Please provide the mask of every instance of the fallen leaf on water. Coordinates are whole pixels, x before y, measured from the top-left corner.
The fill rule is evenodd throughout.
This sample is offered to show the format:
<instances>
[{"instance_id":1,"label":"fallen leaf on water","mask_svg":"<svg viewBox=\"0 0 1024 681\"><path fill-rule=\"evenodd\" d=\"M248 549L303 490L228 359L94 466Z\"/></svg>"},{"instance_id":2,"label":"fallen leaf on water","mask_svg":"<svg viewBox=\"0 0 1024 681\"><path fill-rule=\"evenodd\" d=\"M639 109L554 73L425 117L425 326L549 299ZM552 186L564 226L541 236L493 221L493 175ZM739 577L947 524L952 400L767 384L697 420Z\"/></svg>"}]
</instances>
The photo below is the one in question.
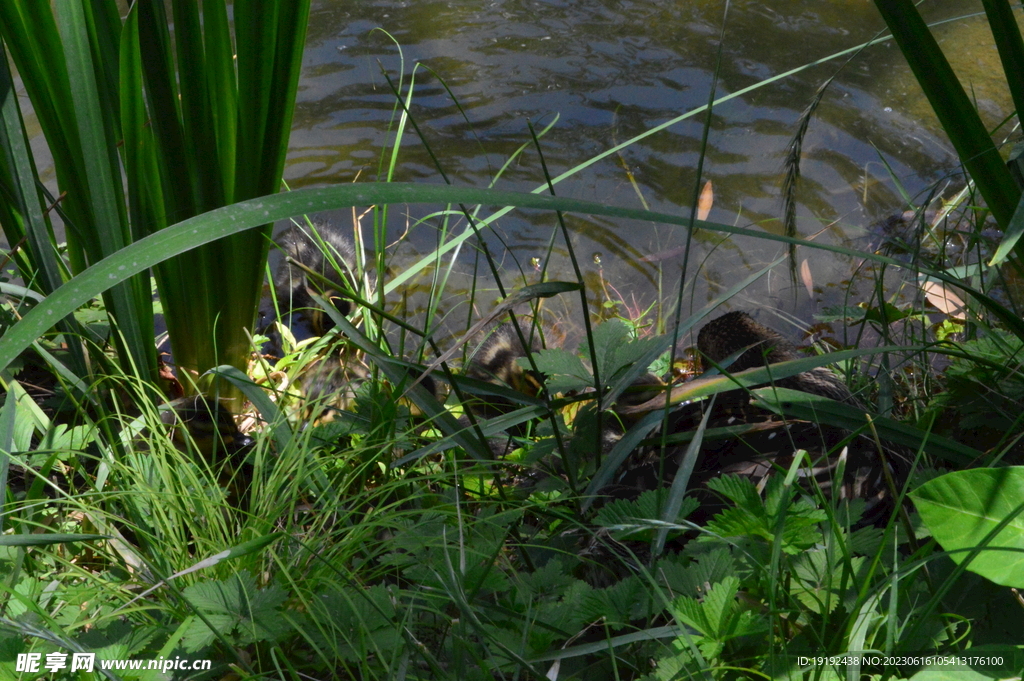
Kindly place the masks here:
<instances>
[{"instance_id":1,"label":"fallen leaf on water","mask_svg":"<svg viewBox=\"0 0 1024 681\"><path fill-rule=\"evenodd\" d=\"M714 197L712 183L709 179L705 184L701 192L698 203L697 219L702 221L706 220L713 205Z\"/></svg>"},{"instance_id":2,"label":"fallen leaf on water","mask_svg":"<svg viewBox=\"0 0 1024 681\"><path fill-rule=\"evenodd\" d=\"M814 291L813 280L807 258L800 263L800 277L810 297L814 298Z\"/></svg>"},{"instance_id":3,"label":"fallen leaf on water","mask_svg":"<svg viewBox=\"0 0 1024 681\"><path fill-rule=\"evenodd\" d=\"M959 296L952 291L946 288L943 283L932 281L926 281L921 287L927 301L942 313L946 314L955 319L963 320L966 318L965 311L966 304Z\"/></svg>"}]
</instances>

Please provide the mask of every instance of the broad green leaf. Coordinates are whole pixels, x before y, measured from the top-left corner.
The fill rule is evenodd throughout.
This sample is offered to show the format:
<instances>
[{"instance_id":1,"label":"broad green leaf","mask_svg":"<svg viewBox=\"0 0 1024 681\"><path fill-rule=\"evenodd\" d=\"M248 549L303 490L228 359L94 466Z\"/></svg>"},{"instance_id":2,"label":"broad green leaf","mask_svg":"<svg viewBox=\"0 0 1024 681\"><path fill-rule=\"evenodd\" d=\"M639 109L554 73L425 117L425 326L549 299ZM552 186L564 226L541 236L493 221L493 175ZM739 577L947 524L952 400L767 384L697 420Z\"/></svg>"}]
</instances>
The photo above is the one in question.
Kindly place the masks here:
<instances>
[{"instance_id":1,"label":"broad green leaf","mask_svg":"<svg viewBox=\"0 0 1024 681\"><path fill-rule=\"evenodd\" d=\"M728 622L735 607L735 598L739 588L739 579L735 577L728 577L716 584L704 595L703 608L706 619L711 628L706 633L710 636L724 640L725 635L729 634Z\"/></svg>"},{"instance_id":2,"label":"broad green leaf","mask_svg":"<svg viewBox=\"0 0 1024 681\"><path fill-rule=\"evenodd\" d=\"M577 354L560 348L551 348L534 353L534 359L539 370L550 377L547 382L548 388L554 393L578 390L593 386L593 377ZM523 366L523 359L519 359L520 365Z\"/></svg>"},{"instance_id":3,"label":"broad green leaf","mask_svg":"<svg viewBox=\"0 0 1024 681\"><path fill-rule=\"evenodd\" d=\"M1024 467L1017 466L997 469L978 469L954 472L935 478L911 492L910 497L932 535L958 564L969 559L968 569L1004 586L1024 587L1024 509ZM1003 524L994 537L989 535Z\"/></svg>"},{"instance_id":4,"label":"broad green leaf","mask_svg":"<svg viewBox=\"0 0 1024 681\"><path fill-rule=\"evenodd\" d=\"M611 378L611 374L620 367L611 366L617 347L629 341L632 333L622 320L614 319L603 323L595 327L593 333L594 348L596 353L596 358L590 358L597 368L600 376L605 380ZM584 348L583 354L589 358L588 349Z\"/></svg>"}]
</instances>

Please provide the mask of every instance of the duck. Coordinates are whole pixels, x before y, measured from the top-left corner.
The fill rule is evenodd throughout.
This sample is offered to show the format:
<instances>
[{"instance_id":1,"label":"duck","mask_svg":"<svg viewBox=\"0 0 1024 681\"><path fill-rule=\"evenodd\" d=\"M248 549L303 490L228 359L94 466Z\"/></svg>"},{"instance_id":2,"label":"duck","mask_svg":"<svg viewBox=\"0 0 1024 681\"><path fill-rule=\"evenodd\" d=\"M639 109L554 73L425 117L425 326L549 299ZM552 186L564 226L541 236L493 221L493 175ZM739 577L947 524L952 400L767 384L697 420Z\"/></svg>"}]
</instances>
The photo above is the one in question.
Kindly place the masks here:
<instances>
[{"instance_id":1,"label":"duck","mask_svg":"<svg viewBox=\"0 0 1024 681\"><path fill-rule=\"evenodd\" d=\"M716 318L702 327L698 334L697 345L702 369L705 373L721 366L726 359L740 351L745 350L724 369L729 373L734 373L803 357L796 346L776 331L754 320L747 312L733 311ZM774 381L778 387L797 390L858 406L864 406L853 395L846 384L828 367L817 367L808 371Z\"/></svg>"},{"instance_id":2,"label":"duck","mask_svg":"<svg viewBox=\"0 0 1024 681\"><path fill-rule=\"evenodd\" d=\"M749 390L735 390L719 395L710 415L708 428L742 425L751 426L751 433L704 444L698 466L691 478L690 488L701 489L709 479L726 474L742 475L759 485L770 475L789 467L798 451L806 451L810 456L810 465L802 467L801 476L806 488L812 476L826 496L843 500L862 499L866 505L859 525L877 524L886 521L893 507L887 476L901 482L906 476L907 453L887 445L881 454L872 438L860 434L838 449L851 433L831 425L787 420L752 405ZM717 366L731 373L799 358L800 350L775 330L756 321L744 311L733 311L712 320L699 331L697 345L705 372ZM838 375L826 367L818 367L793 376L775 380L774 385L825 397L868 411ZM724 360L739 353L738 357L727 367L721 367ZM846 471L843 480L834 479L841 467ZM684 417L676 419L676 428L686 422Z\"/></svg>"},{"instance_id":3,"label":"duck","mask_svg":"<svg viewBox=\"0 0 1024 681\"><path fill-rule=\"evenodd\" d=\"M541 335L548 344L548 348L558 347L562 335L557 328L544 326L543 333L537 331L525 318L519 325L528 337L529 352L512 323L502 323L483 335L478 348L469 358L463 373L468 378L492 384L522 394L525 398L538 399L544 394L545 375L531 369L521 360L544 349ZM664 392L666 384L660 377L647 371L626 388L600 420L596 419L595 401L585 400L566 408L559 420L569 426L568 445L586 459L593 458L598 448L604 456L614 447L637 418L630 414L619 413L620 408L648 402ZM491 419L507 414L528 404L528 400L517 400L511 396L477 393L466 400L466 409L480 419ZM501 459L517 447L514 438L527 436L528 430L526 423L507 428L503 435L489 438L488 445L495 459ZM550 459L548 469L561 471L561 462ZM469 427L469 420L464 416L459 419L463 427ZM594 392L592 387L582 391L583 395ZM600 433L595 429L600 424Z\"/></svg>"}]
</instances>

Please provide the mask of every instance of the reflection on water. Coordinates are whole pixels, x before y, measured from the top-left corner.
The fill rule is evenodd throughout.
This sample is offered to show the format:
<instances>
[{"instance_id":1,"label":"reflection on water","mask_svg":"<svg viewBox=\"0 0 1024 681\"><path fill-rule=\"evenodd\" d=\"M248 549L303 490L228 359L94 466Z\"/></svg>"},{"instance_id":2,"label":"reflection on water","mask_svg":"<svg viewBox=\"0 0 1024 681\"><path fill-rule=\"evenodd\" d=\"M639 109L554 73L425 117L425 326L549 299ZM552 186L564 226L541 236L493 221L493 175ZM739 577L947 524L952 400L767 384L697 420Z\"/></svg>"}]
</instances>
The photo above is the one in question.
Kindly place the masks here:
<instances>
[{"instance_id":1,"label":"reflection on water","mask_svg":"<svg viewBox=\"0 0 1024 681\"><path fill-rule=\"evenodd\" d=\"M399 83L400 51L381 27L400 44L406 70L403 94L414 83L411 112L448 177L455 183L487 186L507 158L529 140L528 119L539 129L558 116L557 125L541 140L541 150L552 177L656 125L706 103L718 47L723 9L721 3L514 2L378 2L319 4L313 13L286 177L293 186L376 178L383 147L393 142L395 100L391 83ZM845 67L826 94L804 144L798 214L800 233L807 236L828 226L819 241L866 247L868 226L905 208L882 157L912 197L956 170L955 160L897 49L885 43L868 49ZM702 178L712 180L716 196L710 220L779 233L781 166L798 117L821 82L840 68L840 59L805 70L714 108ZM720 97L873 38L883 25L870 1L811 3L793 1L732 3L725 32L718 92ZM682 272L684 233L680 228L572 214L566 221L595 305L616 297L628 309L643 310L659 299L670 303ZM583 169L556 187L560 195L685 215L693 201L704 116L696 116ZM687 275L687 308L697 308L784 253L781 244L700 231L694 233ZM842 303L849 292L833 284L849 279L858 263L819 251L799 249L814 287L794 286L784 265L745 290L730 305L747 308L778 307L805 320L824 306ZM536 263L545 258L557 222L554 215L513 213L502 218L484 237L511 287L536 281ZM973 84L989 66L966 68L993 55L983 22L972 20L943 25L936 33ZM401 181L442 181L421 140L407 132L394 178ZM537 153L531 148L503 173L496 186L528 191L544 181ZM445 311L464 320L472 276L487 272L475 249L465 248L457 268L465 283ZM436 220L416 226L398 250L403 263L430 251L436 242ZM560 237L555 238L548 271L553 278L571 278L569 255ZM929 20L964 12L964 2L945 2L930 8ZM986 111L1007 111L996 86L983 94ZM392 211L390 233L398 234L405 219ZM410 206L410 220L423 216L424 210ZM577 301L567 296L567 315Z\"/></svg>"},{"instance_id":2,"label":"reflection on water","mask_svg":"<svg viewBox=\"0 0 1024 681\"><path fill-rule=\"evenodd\" d=\"M393 180L442 182L426 144L453 183L530 191L546 177L526 122L539 130L558 119L539 144L547 169L553 177L622 142L707 103L722 34L723 4L706 0L685 3L540 0L326 2L313 7L286 172L291 187L383 178L399 115L393 86L412 93L410 109L424 138L407 128ZM912 197L957 172L955 158L899 52L890 42L867 48L844 67L823 98L803 145L798 211L799 233L826 243L867 247L869 226L906 209L893 176ZM712 221L780 233L782 164L799 115L821 83L840 68L845 56L786 77L714 107L701 178L696 177L705 116L689 118L582 169L556 186L560 195L687 216L703 181L713 181ZM884 26L869 0L740 2L731 2L724 34L717 92L719 98L875 38ZM684 270L686 233L679 227L570 214L565 219L594 310L638 312L664 301L671 310ZM826 306L864 299L871 291L870 281L851 293L847 285L859 261L801 247L803 281L794 285L784 264L741 292L728 306L750 309L775 308L804 323ZM570 257L553 214L515 210L484 231L484 241L500 266L506 287L538 282L543 266L551 279L573 278ZM696 230L686 266L685 310L699 309L734 284L785 254L781 244ZM973 17L936 27L935 33L990 123L999 120L1009 109L985 22ZM498 292L478 247L470 240L459 251L440 312L450 325L467 327L466 318L486 310ZM432 251L443 220L416 221L437 208L393 206L388 214L387 241L409 232L393 249L398 268ZM980 3L943 0L925 8L930 21L980 11ZM429 271L407 287L405 305L415 310L429 282ZM578 297L564 295L547 304L561 315L578 317ZM457 215L444 226L458 233L466 225ZM340 211L330 218L351 225L352 212ZM508 168L502 166L524 144L528 148ZM52 169L40 160L41 174L52 179ZM363 231L369 239L371 217L364 217Z\"/></svg>"}]
</instances>

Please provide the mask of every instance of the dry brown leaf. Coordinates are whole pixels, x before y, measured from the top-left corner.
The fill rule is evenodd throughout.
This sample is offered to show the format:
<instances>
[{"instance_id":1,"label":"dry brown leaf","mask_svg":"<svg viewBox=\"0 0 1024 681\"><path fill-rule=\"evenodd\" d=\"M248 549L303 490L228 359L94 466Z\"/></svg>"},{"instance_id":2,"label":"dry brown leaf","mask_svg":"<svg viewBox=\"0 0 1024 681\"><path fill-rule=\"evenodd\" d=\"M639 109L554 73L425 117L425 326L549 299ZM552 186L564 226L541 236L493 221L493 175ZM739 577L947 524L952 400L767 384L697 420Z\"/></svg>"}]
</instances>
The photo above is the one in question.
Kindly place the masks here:
<instances>
[{"instance_id":1,"label":"dry brown leaf","mask_svg":"<svg viewBox=\"0 0 1024 681\"><path fill-rule=\"evenodd\" d=\"M814 298L814 289L813 280L807 258L800 263L800 273L801 279L810 297Z\"/></svg>"},{"instance_id":2,"label":"dry brown leaf","mask_svg":"<svg viewBox=\"0 0 1024 681\"><path fill-rule=\"evenodd\" d=\"M712 183L709 179L705 184L701 192L698 202L697 218L702 221L706 220L713 205L714 197Z\"/></svg>"},{"instance_id":3,"label":"dry brown leaf","mask_svg":"<svg viewBox=\"0 0 1024 681\"><path fill-rule=\"evenodd\" d=\"M942 283L933 281L927 281L921 287L927 301L942 313L946 314L955 319L962 320L966 318L965 311L966 303L956 294L947 288Z\"/></svg>"}]
</instances>

